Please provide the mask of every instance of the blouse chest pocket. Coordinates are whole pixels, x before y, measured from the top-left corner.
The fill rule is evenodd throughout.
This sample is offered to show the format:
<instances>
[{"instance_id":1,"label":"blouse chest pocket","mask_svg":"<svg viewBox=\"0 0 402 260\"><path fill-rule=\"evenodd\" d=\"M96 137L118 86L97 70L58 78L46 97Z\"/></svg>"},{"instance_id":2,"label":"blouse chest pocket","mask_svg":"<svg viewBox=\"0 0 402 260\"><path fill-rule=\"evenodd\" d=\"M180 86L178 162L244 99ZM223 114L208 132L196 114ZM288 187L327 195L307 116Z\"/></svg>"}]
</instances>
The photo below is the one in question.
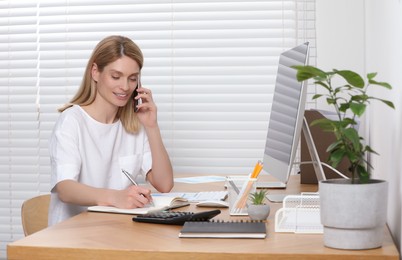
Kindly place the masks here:
<instances>
[{"instance_id":1,"label":"blouse chest pocket","mask_svg":"<svg viewBox=\"0 0 402 260\"><path fill-rule=\"evenodd\" d=\"M142 159L142 155L131 155L127 156L123 156L119 157L119 164L121 169L126 171L131 174L131 176L135 179L137 176L143 174L141 173Z\"/></svg>"}]
</instances>

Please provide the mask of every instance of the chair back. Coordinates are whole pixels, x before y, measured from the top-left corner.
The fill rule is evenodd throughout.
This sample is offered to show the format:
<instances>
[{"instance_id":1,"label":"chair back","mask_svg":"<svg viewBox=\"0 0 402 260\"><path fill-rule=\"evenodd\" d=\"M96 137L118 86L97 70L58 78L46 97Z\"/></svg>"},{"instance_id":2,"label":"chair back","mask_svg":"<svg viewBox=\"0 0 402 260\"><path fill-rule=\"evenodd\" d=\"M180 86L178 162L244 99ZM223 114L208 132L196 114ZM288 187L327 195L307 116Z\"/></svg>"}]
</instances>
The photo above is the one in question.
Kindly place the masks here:
<instances>
[{"instance_id":1,"label":"chair back","mask_svg":"<svg viewBox=\"0 0 402 260\"><path fill-rule=\"evenodd\" d=\"M48 226L48 213L50 201L50 193L45 195L40 195L27 200L22 204L21 210L22 224L25 236L27 236L38 231L42 230Z\"/></svg>"}]
</instances>

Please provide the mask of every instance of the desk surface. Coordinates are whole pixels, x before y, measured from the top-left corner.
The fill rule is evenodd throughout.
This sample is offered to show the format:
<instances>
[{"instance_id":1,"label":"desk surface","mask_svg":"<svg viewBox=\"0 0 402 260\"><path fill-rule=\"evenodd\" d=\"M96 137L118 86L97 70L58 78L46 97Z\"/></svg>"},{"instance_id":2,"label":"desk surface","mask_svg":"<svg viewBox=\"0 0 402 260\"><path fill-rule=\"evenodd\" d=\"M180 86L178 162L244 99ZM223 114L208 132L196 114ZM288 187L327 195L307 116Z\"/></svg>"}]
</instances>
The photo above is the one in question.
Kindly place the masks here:
<instances>
[{"instance_id":1,"label":"desk surface","mask_svg":"<svg viewBox=\"0 0 402 260\"><path fill-rule=\"evenodd\" d=\"M338 250L324 247L321 234L310 234L276 233L274 229L275 212L283 205L279 203L272 203L270 215L267 222L267 228L268 234L266 239L185 239L177 237L182 226L173 226L132 222L132 215L85 212L59 224L36 233L8 245L8 259L133 259L137 257L141 259L220 259L225 256L234 259L331 259L392 259L399 260L399 254L387 228L385 228L384 244L381 248L368 250ZM173 191L188 191L221 190L225 187L222 182L203 184L188 184L176 183ZM317 185L300 185L299 176L292 176L285 193L297 194L303 191L316 191ZM227 220L247 219L247 217L230 217L228 210L223 209L221 214L215 218ZM193 205L179 209L185 211L195 211L208 210L208 208L197 208ZM269 190L273 193L281 193L285 190Z\"/></svg>"}]
</instances>

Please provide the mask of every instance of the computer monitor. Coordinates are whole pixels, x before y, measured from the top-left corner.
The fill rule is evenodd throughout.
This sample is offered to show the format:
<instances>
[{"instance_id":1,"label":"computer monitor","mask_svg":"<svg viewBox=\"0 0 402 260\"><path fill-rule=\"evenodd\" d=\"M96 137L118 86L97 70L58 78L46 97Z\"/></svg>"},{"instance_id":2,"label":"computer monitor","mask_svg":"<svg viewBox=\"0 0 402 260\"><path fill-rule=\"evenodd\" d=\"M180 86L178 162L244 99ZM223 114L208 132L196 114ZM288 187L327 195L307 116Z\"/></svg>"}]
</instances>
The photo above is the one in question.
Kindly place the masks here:
<instances>
[{"instance_id":1,"label":"computer monitor","mask_svg":"<svg viewBox=\"0 0 402 260\"><path fill-rule=\"evenodd\" d=\"M307 65L309 56L309 43L307 42L284 52L280 55L271 112L269 122L263 161L263 170L274 177L285 187L291 173L301 133L304 115L307 92L307 81L299 82L296 77L297 71L291 66L300 65ZM262 186L257 183L257 188ZM268 186L265 188L273 188Z\"/></svg>"}]
</instances>

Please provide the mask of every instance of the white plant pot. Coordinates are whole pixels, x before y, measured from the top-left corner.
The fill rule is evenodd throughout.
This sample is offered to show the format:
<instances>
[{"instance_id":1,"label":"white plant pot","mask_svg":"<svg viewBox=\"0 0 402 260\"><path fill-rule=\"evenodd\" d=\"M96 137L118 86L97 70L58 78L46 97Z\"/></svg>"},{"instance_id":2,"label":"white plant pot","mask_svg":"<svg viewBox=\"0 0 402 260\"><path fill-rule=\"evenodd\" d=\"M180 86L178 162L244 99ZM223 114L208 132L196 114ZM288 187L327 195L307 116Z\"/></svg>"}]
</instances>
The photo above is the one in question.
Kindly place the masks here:
<instances>
[{"instance_id":1,"label":"white plant pot","mask_svg":"<svg viewBox=\"0 0 402 260\"><path fill-rule=\"evenodd\" d=\"M340 249L368 249L382 247L383 239L384 228L386 224L388 193L388 182L381 180L371 180L366 184L351 184L350 180L342 179L332 179L319 182L320 206L321 223L324 227L324 245L328 247Z\"/></svg>"},{"instance_id":2,"label":"white plant pot","mask_svg":"<svg viewBox=\"0 0 402 260\"><path fill-rule=\"evenodd\" d=\"M270 211L270 206L266 204L261 205L257 205L251 204L247 206L247 210L249 217L253 220L266 220L269 215Z\"/></svg>"}]
</instances>

